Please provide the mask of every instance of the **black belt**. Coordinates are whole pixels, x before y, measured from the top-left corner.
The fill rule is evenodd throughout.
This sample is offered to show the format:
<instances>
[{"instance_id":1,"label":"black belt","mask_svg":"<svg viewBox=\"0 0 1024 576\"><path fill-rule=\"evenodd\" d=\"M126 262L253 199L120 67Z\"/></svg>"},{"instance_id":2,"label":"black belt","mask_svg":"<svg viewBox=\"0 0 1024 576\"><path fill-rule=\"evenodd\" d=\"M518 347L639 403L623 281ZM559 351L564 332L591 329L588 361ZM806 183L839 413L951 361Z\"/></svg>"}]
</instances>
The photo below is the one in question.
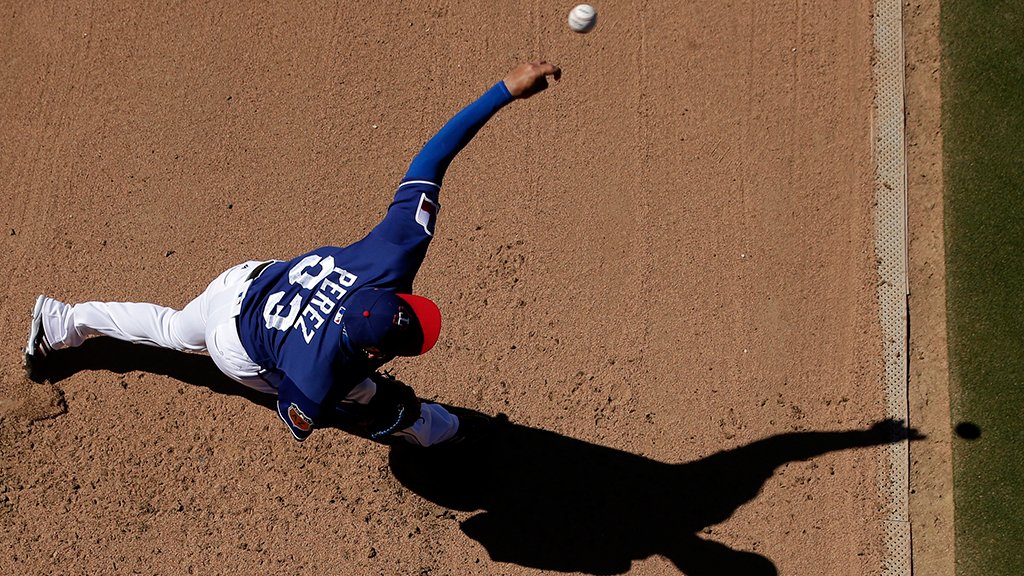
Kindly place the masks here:
<instances>
[{"instance_id":1,"label":"black belt","mask_svg":"<svg viewBox=\"0 0 1024 576\"><path fill-rule=\"evenodd\" d=\"M268 267L276 261L271 260L260 264L253 269L247 277L245 281L250 281L255 279L259 277L262 272Z\"/></svg>"}]
</instances>

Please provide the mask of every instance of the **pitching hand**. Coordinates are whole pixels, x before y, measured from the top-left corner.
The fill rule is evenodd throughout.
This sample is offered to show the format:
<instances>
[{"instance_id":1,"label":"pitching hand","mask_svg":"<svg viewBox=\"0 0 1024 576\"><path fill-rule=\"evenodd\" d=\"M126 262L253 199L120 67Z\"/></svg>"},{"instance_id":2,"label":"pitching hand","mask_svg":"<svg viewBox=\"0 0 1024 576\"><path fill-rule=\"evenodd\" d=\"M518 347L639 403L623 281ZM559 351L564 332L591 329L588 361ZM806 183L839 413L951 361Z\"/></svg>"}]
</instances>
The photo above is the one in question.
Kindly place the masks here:
<instances>
[{"instance_id":1,"label":"pitching hand","mask_svg":"<svg viewBox=\"0 0 1024 576\"><path fill-rule=\"evenodd\" d=\"M521 64L511 71L503 80L511 95L515 98L527 98L543 90L548 87L547 76L552 76L556 81L560 79L561 73L560 68L545 61L538 61Z\"/></svg>"}]
</instances>

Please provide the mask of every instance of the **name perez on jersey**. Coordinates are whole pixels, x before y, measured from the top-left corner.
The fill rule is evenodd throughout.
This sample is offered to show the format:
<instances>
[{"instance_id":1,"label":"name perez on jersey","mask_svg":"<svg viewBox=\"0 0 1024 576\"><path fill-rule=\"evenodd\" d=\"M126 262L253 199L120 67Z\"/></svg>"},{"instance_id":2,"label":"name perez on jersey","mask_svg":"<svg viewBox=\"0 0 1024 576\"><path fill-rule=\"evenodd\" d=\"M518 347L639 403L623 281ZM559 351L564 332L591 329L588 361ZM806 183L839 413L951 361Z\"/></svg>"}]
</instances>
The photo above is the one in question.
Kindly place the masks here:
<instances>
[{"instance_id":1,"label":"name perez on jersey","mask_svg":"<svg viewBox=\"0 0 1024 576\"><path fill-rule=\"evenodd\" d=\"M269 296L263 310L264 323L268 329L286 330L293 328L300 330L306 343L310 344L316 333L323 325L358 278L356 275L336 266L333 256L322 257L314 254L306 257L290 269L288 275L289 283L301 287L298 293L294 294L287 306L287 312L284 313L286 306L280 303L286 295L285 291L277 292ZM310 291L314 295L303 308L302 302Z\"/></svg>"}]
</instances>

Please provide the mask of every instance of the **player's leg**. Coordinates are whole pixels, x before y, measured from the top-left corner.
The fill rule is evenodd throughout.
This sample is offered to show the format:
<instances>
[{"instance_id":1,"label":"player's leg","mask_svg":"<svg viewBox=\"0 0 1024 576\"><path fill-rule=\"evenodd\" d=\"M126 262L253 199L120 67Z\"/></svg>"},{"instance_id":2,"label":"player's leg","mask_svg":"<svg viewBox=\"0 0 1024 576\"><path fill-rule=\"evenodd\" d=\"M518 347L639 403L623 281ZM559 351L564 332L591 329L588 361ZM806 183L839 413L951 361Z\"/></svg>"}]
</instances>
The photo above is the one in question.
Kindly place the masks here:
<instances>
[{"instance_id":1,"label":"player's leg","mask_svg":"<svg viewBox=\"0 0 1024 576\"><path fill-rule=\"evenodd\" d=\"M211 297L224 289L225 281L240 266L236 266L224 272L209 284L206 290L180 310L149 303L119 302L87 302L79 304L67 304L51 298L44 298L42 309L42 326L47 344L54 350L78 346L89 337L103 335L129 342L156 346L182 351L202 352L206 350L206 327Z\"/></svg>"},{"instance_id":2,"label":"player's leg","mask_svg":"<svg viewBox=\"0 0 1024 576\"><path fill-rule=\"evenodd\" d=\"M89 337L103 335L125 341L162 347L182 351L200 352L206 350L207 321L210 307L210 299L225 288L225 278L241 267L237 266L221 274L210 284L204 292L180 310L149 303L117 302L88 302L77 304L68 304L49 297L41 297L38 307L38 322L42 332L42 338L47 347L56 350L78 346Z\"/></svg>"},{"instance_id":3,"label":"player's leg","mask_svg":"<svg viewBox=\"0 0 1024 576\"><path fill-rule=\"evenodd\" d=\"M147 303L91 302L71 305L46 297L40 297L35 310L25 359L30 378L39 366L41 358L47 351L77 346L92 336L103 335L126 341L163 347L181 351L208 352L221 371L237 381L263 392L274 392L275 388L257 374L262 370L248 356L242 347L235 322L237 311L237 296L259 262L252 261L230 268L214 279L200 295L180 310Z\"/></svg>"},{"instance_id":4,"label":"player's leg","mask_svg":"<svg viewBox=\"0 0 1024 576\"><path fill-rule=\"evenodd\" d=\"M125 341L185 351L201 351L205 349L205 342L199 307L195 301L182 311L150 303L110 302L88 302L77 304L67 304L52 298L44 297L41 309L42 327L46 344L54 350L78 346L91 336L104 335Z\"/></svg>"},{"instance_id":5,"label":"player's leg","mask_svg":"<svg viewBox=\"0 0 1024 576\"><path fill-rule=\"evenodd\" d=\"M25 351L24 362L27 378L41 383L46 377L49 351L78 346L91 336L104 335L129 342L146 344L185 351L200 351L206 348L202 328L201 297L181 311L153 304L116 302L89 302L71 305L45 296L39 296L33 309L29 336Z\"/></svg>"}]
</instances>

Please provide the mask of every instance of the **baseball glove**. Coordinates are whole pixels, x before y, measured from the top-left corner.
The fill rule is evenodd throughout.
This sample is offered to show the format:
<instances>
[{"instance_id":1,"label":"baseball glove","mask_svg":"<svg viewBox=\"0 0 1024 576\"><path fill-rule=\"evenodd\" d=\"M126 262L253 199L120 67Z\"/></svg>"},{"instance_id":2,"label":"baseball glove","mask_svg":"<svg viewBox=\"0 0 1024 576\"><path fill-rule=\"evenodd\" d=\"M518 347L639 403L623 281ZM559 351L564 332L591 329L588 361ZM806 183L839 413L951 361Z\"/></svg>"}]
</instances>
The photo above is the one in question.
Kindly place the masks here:
<instances>
[{"instance_id":1,"label":"baseball glove","mask_svg":"<svg viewBox=\"0 0 1024 576\"><path fill-rule=\"evenodd\" d=\"M376 392L367 405L346 401L339 402L335 405L329 425L359 436L379 441L396 432L407 428L420 418L420 402L413 389L386 372L378 372L370 376L376 385Z\"/></svg>"}]
</instances>

